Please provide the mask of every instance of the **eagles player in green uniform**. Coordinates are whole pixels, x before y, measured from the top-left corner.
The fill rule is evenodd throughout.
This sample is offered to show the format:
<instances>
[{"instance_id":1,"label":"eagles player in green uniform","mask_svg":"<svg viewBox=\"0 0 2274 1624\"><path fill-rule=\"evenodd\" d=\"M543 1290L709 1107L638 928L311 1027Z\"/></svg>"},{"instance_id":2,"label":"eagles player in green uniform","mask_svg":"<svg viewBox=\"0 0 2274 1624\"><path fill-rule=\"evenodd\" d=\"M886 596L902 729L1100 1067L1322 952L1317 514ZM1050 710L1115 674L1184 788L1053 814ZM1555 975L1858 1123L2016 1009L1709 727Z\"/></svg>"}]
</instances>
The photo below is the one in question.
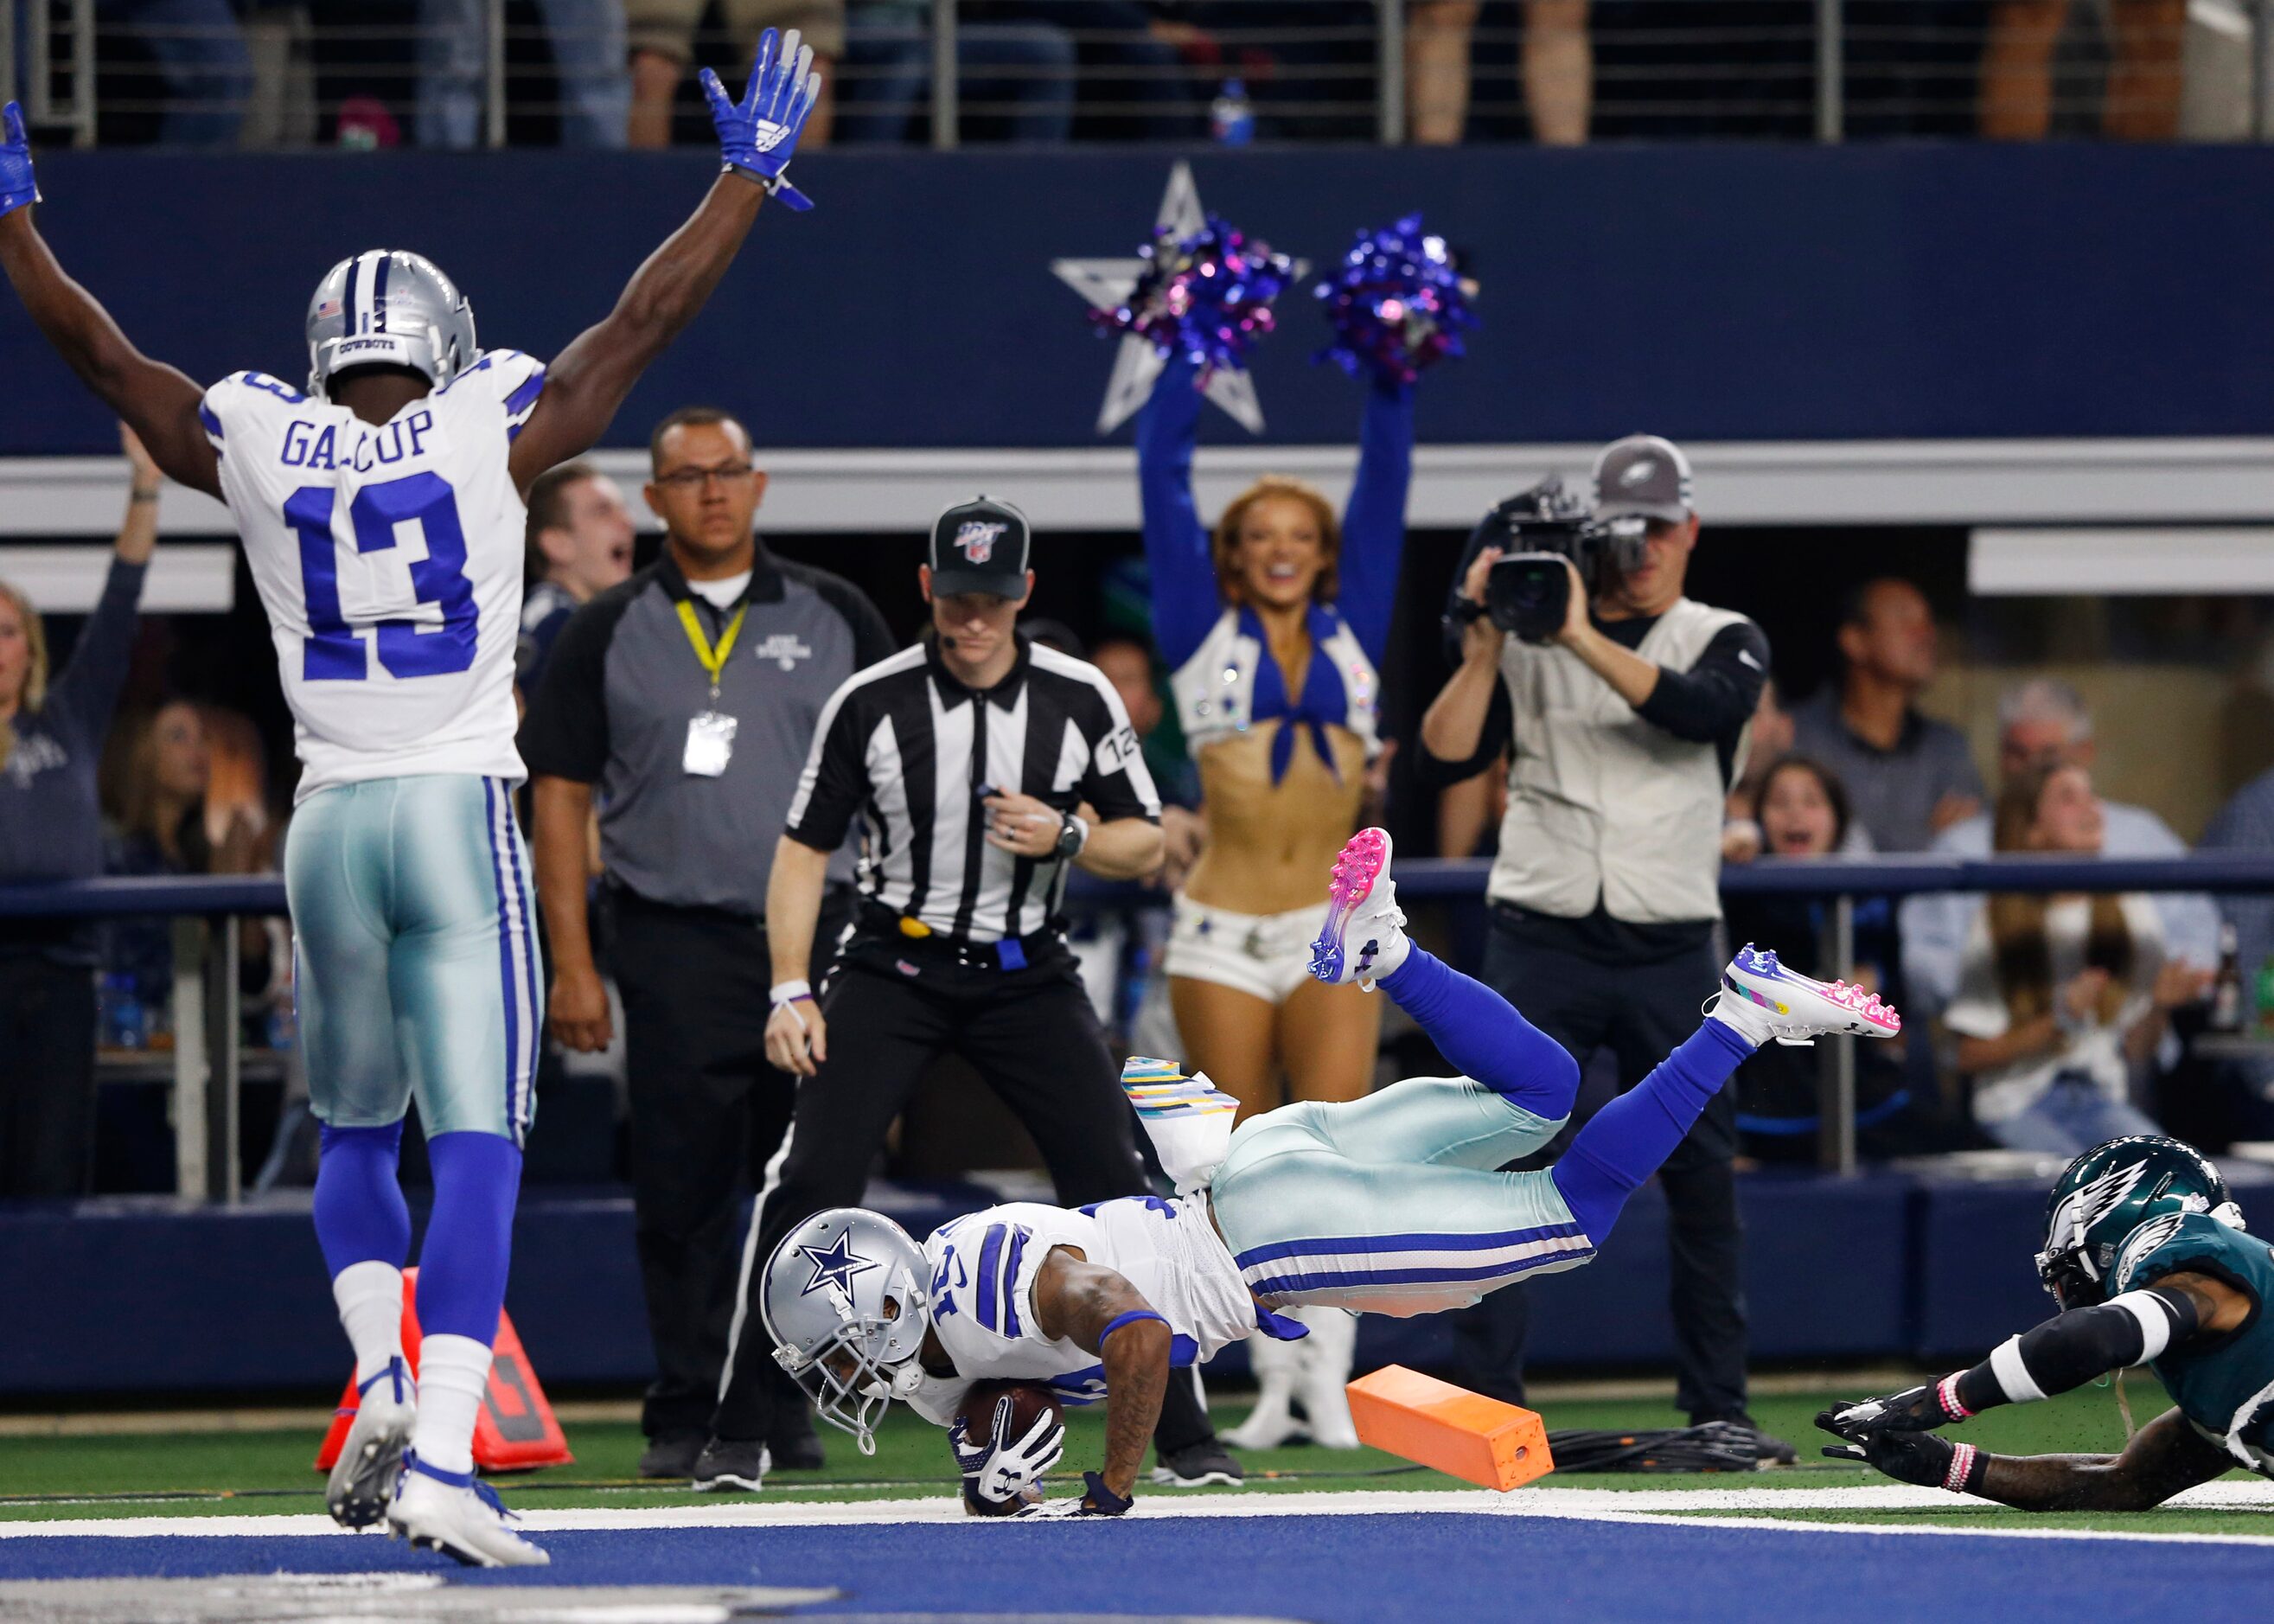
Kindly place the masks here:
<instances>
[{"instance_id":1,"label":"eagles player in green uniform","mask_svg":"<svg viewBox=\"0 0 2274 1624\"><path fill-rule=\"evenodd\" d=\"M2064 1312L1999 1346L1982 1364L1908 1391L1823 1412L1817 1425L1845 1440L1825 1455L1866 1462L1900 1481L1968 1493L2026 1510L2142 1510L2239 1465L2274 1477L2274 1318L2263 1311L2274 1297L2274 1248L2248 1234L2222 1177L2201 1152L2172 1138L2136 1136L2111 1139L2080 1156L2065 1169L2050 1195L2039 1274ZM2119 1370L2147 1363L2177 1406L2139 1431L2120 1455L1996 1456L1936 1431L1994 1405L2042 1400Z\"/></svg>"}]
</instances>

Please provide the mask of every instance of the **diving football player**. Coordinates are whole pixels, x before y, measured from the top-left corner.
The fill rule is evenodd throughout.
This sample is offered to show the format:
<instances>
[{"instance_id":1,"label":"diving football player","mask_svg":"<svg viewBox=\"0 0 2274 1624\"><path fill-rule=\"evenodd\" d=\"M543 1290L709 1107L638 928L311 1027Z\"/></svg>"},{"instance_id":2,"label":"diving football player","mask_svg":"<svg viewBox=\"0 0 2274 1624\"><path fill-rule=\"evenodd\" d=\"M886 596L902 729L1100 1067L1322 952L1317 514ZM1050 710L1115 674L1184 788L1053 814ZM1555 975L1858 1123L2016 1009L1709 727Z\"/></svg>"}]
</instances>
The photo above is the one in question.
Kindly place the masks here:
<instances>
[{"instance_id":1,"label":"diving football player","mask_svg":"<svg viewBox=\"0 0 2274 1624\"><path fill-rule=\"evenodd\" d=\"M1931 1384L1824 1412L1817 1424L1846 1441L1823 1449L1826 1456L1864 1461L1894 1478L2038 1511L2145 1509L2238 1466L2274 1477L2274 1321L2263 1311L2274 1294L2274 1247L2248 1233L2220 1174L2198 1150L2166 1137L2133 1136L2109 1140L2072 1160L2051 1190L2038 1273L2063 1312L1999 1346L1984 1362ZM2118 1455L1998 1456L1938 1431L1996 1405L2038 1401L2144 1363L2175 1405L2140 1430Z\"/></svg>"},{"instance_id":2,"label":"diving football player","mask_svg":"<svg viewBox=\"0 0 2274 1624\"><path fill-rule=\"evenodd\" d=\"M1255 1116L1211 1144L1182 1130L1230 1118L1231 1099L1157 1062L1133 1061L1125 1083L1180 1195L1118 1199L1073 1212L1026 1202L998 1206L949 1223L921 1247L884 1216L849 1208L820 1213L786 1237L769 1264L763 1306L779 1362L867 1449L885 1404L897 1396L940 1425L953 1425L969 1385L983 1379L1045 1383L1066 1402L1109 1401L1106 1456L1081 1496L1024 1507L1020 1514L1115 1515L1130 1507L1141 1461L1170 1374L1257 1330L1285 1339L1303 1328L1278 1311L1314 1303L1402 1316L1457 1309L1518 1279L1585 1265L1608 1236L1627 1197L1658 1168L1732 1072L1765 1041L1805 1043L1825 1032L1888 1037L1900 1028L1897 1014L1863 989L1808 979L1748 946L1728 965L1709 1016L1642 1084L1602 1108L1550 1169L1514 1174L1496 1170L1549 1142L1570 1113L1580 1074L1576 1061L1492 991L1409 941L1389 873L1389 836L1363 830L1339 856L1310 971L1321 981L1378 986L1419 1023L1461 1076L1407 1079L1359 1101L1298 1103ZM959 1428L953 1437L968 1492L1001 1505L1025 1499L1063 1440L1033 1431L975 1446Z\"/></svg>"},{"instance_id":3,"label":"diving football player","mask_svg":"<svg viewBox=\"0 0 2274 1624\"><path fill-rule=\"evenodd\" d=\"M167 474L229 503L270 623L303 767L284 861L298 954L297 992L313 1107L324 1128L312 1215L356 1361L360 1407L327 1493L332 1514L482 1566L544 1563L473 1469L471 1446L489 1375L544 1016L527 856L511 808L521 779L513 687L527 492L536 477L596 442L643 371L699 311L737 253L764 197L810 207L782 175L821 87L809 50L767 30L743 101L704 74L724 165L696 213L637 269L611 313L546 366L520 351L479 350L470 304L440 270L417 253L375 249L340 261L319 284L305 317L311 369L305 390L259 373L237 373L206 389L131 344L96 299L65 275L32 223L37 193L20 110L9 103L0 132L0 263L32 319L90 389L134 429ZM423 1343L415 1393L399 1337L410 1221L395 1170L403 1118L415 1097L428 1140L435 1193L417 1295Z\"/></svg>"}]
</instances>

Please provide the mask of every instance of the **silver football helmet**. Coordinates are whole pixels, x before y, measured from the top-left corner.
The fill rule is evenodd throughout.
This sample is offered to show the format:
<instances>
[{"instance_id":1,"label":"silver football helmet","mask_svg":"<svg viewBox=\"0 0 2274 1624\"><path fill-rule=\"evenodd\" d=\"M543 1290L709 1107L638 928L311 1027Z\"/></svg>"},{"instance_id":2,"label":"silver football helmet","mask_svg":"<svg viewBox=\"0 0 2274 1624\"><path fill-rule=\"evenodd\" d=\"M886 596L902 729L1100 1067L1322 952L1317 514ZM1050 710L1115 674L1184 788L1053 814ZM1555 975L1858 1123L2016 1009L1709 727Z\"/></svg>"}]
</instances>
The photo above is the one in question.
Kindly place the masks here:
<instances>
[{"instance_id":1,"label":"silver football helmet","mask_svg":"<svg viewBox=\"0 0 2274 1624\"><path fill-rule=\"evenodd\" d=\"M327 398L331 376L351 367L370 365L402 365L425 374L438 391L476 360L478 353L471 305L440 270L423 256L405 251L374 250L353 255L333 267L314 291L305 320L311 365L308 392Z\"/></svg>"},{"instance_id":2,"label":"silver football helmet","mask_svg":"<svg viewBox=\"0 0 2274 1624\"><path fill-rule=\"evenodd\" d=\"M931 1270L921 1248L899 1225L878 1214L861 1209L831 1209L808 1219L785 1237L769 1259L760 1305L776 1360L816 1404L824 1419L853 1434L863 1454L875 1454L874 1427L892 1398L911 1396L924 1379L917 1356L929 1325L926 1284Z\"/></svg>"}]
</instances>

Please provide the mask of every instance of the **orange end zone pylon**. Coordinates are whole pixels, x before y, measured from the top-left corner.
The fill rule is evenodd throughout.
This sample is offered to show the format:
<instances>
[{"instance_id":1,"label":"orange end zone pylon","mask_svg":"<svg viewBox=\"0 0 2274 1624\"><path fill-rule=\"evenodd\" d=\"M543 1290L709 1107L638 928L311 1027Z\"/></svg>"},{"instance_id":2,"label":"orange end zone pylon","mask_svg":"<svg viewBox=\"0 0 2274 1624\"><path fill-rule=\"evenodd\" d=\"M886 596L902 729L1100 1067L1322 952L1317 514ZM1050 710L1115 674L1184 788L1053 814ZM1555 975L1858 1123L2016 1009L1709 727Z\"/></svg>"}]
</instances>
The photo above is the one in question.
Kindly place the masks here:
<instances>
[{"instance_id":1,"label":"orange end zone pylon","mask_svg":"<svg viewBox=\"0 0 2274 1624\"><path fill-rule=\"evenodd\" d=\"M574 1458L508 1317L501 1311L486 1395L471 1444L475 1466L486 1472L521 1470L571 1462ZM328 1472L339 1456L359 1401L352 1371L340 1405L314 1462L316 1471ZM406 1361L415 1379L418 1371L421 1335L416 1311L416 1268L404 1271L405 1295L402 1335Z\"/></svg>"},{"instance_id":2,"label":"orange end zone pylon","mask_svg":"<svg viewBox=\"0 0 2274 1624\"><path fill-rule=\"evenodd\" d=\"M1361 1442L1490 1489L1509 1491L1553 1471L1554 1465L1542 1418L1538 1414L1393 1364L1349 1384L1345 1392Z\"/></svg>"}]
</instances>

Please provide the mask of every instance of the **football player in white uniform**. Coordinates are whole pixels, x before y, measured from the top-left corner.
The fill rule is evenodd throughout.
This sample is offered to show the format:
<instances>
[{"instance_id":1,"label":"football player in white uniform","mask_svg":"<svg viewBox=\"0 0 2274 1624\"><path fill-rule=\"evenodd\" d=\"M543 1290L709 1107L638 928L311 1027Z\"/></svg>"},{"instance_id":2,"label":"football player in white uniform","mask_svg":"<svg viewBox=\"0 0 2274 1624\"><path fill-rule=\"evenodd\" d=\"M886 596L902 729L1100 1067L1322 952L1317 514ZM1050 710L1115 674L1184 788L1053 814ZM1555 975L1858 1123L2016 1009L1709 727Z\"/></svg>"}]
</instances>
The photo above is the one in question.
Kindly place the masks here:
<instances>
[{"instance_id":1,"label":"football player in white uniform","mask_svg":"<svg viewBox=\"0 0 2274 1624\"><path fill-rule=\"evenodd\" d=\"M267 614L304 766L284 864L300 958L297 990L313 1107L324 1128L313 1218L357 1363L359 1410L328 1492L332 1514L484 1566L546 1562L473 1473L471 1443L486 1387L544 1016L527 857L510 804L523 770L516 749L513 664L521 604L525 495L536 477L596 442L640 374L697 313L729 266L767 195L810 207L782 175L821 87L809 49L768 29L742 102L703 76L722 147L723 170L694 215L636 273L612 312L546 366L518 351L478 350L470 306L439 269L415 253L374 250L343 260L320 283L306 315L311 368L305 392L260 374L238 373L207 389L138 351L90 294L66 276L32 223L36 191L20 111L11 102L0 125L0 263L35 323L87 385L135 430L168 475L229 502ZM416 1391L403 1365L400 1331L410 1221L395 1173L402 1122L417 1098L436 1187L418 1297L423 1345Z\"/></svg>"},{"instance_id":2,"label":"football player in white uniform","mask_svg":"<svg viewBox=\"0 0 2274 1624\"><path fill-rule=\"evenodd\" d=\"M1824 1032L1890 1037L1900 1017L1864 989L1800 977L1749 945L1732 960L1702 1026L1637 1086L1598 1112L1552 1168L1513 1174L1496 1170L1547 1144L1569 1116L1580 1074L1576 1061L1495 993L1409 941L1389 875L1389 836L1373 828L1353 837L1338 859L1310 972L1323 981L1382 986L1464 1076L1407 1079L1359 1102L1303 1102L1260 1114L1229 1133L1234 1100L1161 1061L1133 1061L1124 1084L1179 1192L1175 1199L1130 1197L1073 1212L1027 1203L999 1206L948 1224L921 1248L885 1217L851 1208L822 1212L787 1236L769 1263L764 1308L779 1360L832 1420L872 1448L873 1424L895 1396L940 1424L953 1424L971 1382L993 1379L1045 1383L1065 1402L1109 1398L1106 1457L1081 1497L1023 1506L1021 1514L1117 1514L1127 1509L1169 1373L1257 1330L1284 1339L1303 1326L1274 1311L1312 1303L1403 1316L1458 1308L1525 1276L1574 1268L1593 1258L1630 1193L1658 1168L1737 1066L1762 1042L1806 1043ZM1005 1505L1025 1498L1062 1441L1033 1428L978 1446L954 1435L968 1493Z\"/></svg>"}]
</instances>

